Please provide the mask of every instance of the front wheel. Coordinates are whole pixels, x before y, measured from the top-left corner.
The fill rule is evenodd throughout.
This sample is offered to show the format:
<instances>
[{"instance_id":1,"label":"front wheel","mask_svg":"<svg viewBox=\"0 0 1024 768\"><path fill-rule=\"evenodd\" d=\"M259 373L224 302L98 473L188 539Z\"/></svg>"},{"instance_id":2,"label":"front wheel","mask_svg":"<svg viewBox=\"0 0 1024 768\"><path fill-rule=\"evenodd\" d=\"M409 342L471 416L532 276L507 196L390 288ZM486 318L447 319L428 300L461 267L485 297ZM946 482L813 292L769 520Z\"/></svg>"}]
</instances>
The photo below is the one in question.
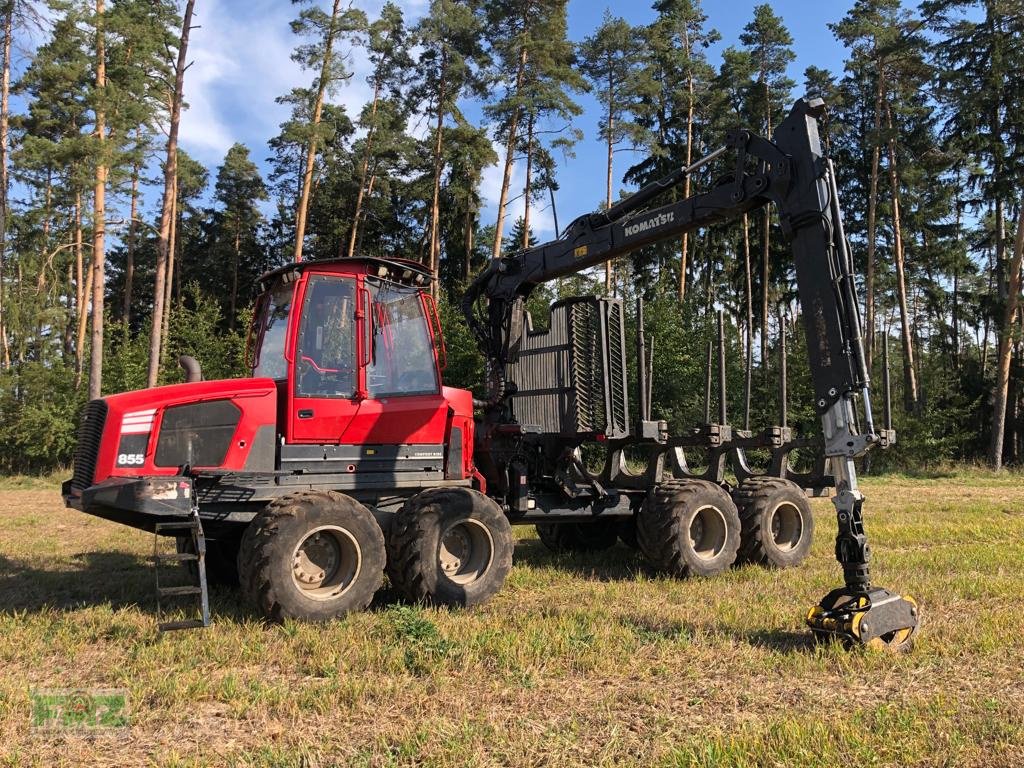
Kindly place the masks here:
<instances>
[{"instance_id":1,"label":"front wheel","mask_svg":"<svg viewBox=\"0 0 1024 768\"><path fill-rule=\"evenodd\" d=\"M465 607L483 604L501 589L512 563L513 542L510 524L498 505L479 492L466 488L441 488L426 490L407 500L396 516L389 533L387 574L392 585L407 601Z\"/></svg>"},{"instance_id":2,"label":"front wheel","mask_svg":"<svg viewBox=\"0 0 1024 768\"><path fill-rule=\"evenodd\" d=\"M382 582L386 557L383 533L370 511L350 497L333 491L301 491L273 501L257 515L246 530L239 549L238 570L243 593L268 619L279 622L287 619L326 621L367 607Z\"/></svg>"}]
</instances>

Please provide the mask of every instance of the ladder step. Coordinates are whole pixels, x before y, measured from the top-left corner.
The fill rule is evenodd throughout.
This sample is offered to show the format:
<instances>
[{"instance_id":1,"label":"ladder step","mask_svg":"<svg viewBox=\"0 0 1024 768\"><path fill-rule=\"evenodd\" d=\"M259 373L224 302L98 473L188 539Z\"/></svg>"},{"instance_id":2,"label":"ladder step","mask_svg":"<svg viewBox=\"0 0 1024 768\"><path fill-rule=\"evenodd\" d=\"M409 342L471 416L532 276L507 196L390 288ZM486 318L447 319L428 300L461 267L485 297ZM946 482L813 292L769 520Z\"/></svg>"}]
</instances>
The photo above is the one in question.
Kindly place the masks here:
<instances>
[{"instance_id":1,"label":"ladder step","mask_svg":"<svg viewBox=\"0 0 1024 768\"><path fill-rule=\"evenodd\" d=\"M158 590L161 597L170 597L194 595L198 595L202 593L202 588L198 586L178 586L174 587L163 587Z\"/></svg>"},{"instance_id":2,"label":"ladder step","mask_svg":"<svg viewBox=\"0 0 1024 768\"><path fill-rule=\"evenodd\" d=\"M198 556L191 553L161 553L153 557L153 560L157 562L168 561L183 562L194 561L198 561Z\"/></svg>"},{"instance_id":3,"label":"ladder step","mask_svg":"<svg viewBox=\"0 0 1024 768\"><path fill-rule=\"evenodd\" d=\"M162 632L189 629L202 628L209 625L204 623L201 619L188 620L163 622L158 625L158 629Z\"/></svg>"},{"instance_id":4,"label":"ladder step","mask_svg":"<svg viewBox=\"0 0 1024 768\"><path fill-rule=\"evenodd\" d=\"M167 530L195 530L199 528L199 523L195 520L188 521L164 522L154 524L154 531L157 532Z\"/></svg>"}]
</instances>

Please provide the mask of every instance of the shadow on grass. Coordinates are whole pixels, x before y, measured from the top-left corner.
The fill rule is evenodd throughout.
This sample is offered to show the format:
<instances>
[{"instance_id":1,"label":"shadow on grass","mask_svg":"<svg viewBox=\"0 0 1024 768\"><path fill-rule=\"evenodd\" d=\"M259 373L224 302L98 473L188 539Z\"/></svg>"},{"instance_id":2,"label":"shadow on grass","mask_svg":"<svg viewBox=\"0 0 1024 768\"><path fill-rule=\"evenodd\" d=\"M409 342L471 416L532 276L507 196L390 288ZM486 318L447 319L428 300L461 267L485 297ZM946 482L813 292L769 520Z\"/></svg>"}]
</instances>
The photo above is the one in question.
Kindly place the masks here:
<instances>
[{"instance_id":1,"label":"shadow on grass","mask_svg":"<svg viewBox=\"0 0 1024 768\"><path fill-rule=\"evenodd\" d=\"M109 605L114 609L133 607L153 616L157 616L156 581L152 563L148 558L116 551L95 551L76 554L70 562L71 567L58 570L47 570L28 563L0 555L0 614L24 611L35 613L48 609L71 611L93 606ZM252 617L239 604L237 590L227 587L210 585L211 610L221 616L240 619ZM190 583L182 567L172 567L161 571L163 587ZM191 603L180 599L165 606L165 610L190 609Z\"/></svg>"},{"instance_id":2,"label":"shadow on grass","mask_svg":"<svg viewBox=\"0 0 1024 768\"><path fill-rule=\"evenodd\" d=\"M758 648L762 648L786 654L792 654L796 653L807 654L813 653L818 643L809 631L767 630L761 630L746 632L731 629L721 628L720 631L736 640Z\"/></svg>"},{"instance_id":3,"label":"shadow on grass","mask_svg":"<svg viewBox=\"0 0 1024 768\"><path fill-rule=\"evenodd\" d=\"M638 572L649 574L656 573L643 560L638 553L621 544L617 544L609 549L592 552L576 552L554 553L538 540L528 539L516 542L514 561L517 565L524 565L534 568L549 568L570 573L587 580L607 582L633 579Z\"/></svg>"}]
</instances>

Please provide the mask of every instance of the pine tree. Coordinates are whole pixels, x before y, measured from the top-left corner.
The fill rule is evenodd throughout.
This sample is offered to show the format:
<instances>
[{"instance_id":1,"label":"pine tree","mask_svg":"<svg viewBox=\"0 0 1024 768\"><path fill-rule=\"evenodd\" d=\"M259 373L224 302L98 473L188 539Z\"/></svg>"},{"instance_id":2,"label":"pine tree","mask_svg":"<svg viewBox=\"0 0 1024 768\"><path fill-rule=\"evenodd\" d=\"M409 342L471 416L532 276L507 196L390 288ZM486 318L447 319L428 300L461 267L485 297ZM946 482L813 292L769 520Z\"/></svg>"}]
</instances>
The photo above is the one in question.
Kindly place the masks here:
<instances>
[{"instance_id":1,"label":"pine tree","mask_svg":"<svg viewBox=\"0 0 1024 768\"><path fill-rule=\"evenodd\" d=\"M308 37L312 40L297 47L292 57L305 68L319 71L312 90L296 89L285 99L294 102L308 102L311 106L309 123L305 132L305 159L302 183L295 214L295 230L294 261L302 261L307 219L318 148L328 137L321 124L325 100L333 91L337 84L352 78L347 66L348 52L343 50L344 44L359 45L368 20L363 12L350 6L342 11L341 0L334 0L330 15L324 12L314 4L317 0L291 0L294 4L306 6L292 24L294 34ZM233 314L228 320L234 322Z\"/></svg>"},{"instance_id":2,"label":"pine tree","mask_svg":"<svg viewBox=\"0 0 1024 768\"><path fill-rule=\"evenodd\" d=\"M168 296L173 270L168 271L169 263L173 257L172 234L177 198L178 134L184 94L184 79L187 66L187 51L191 29L195 0L187 0L177 50L173 88L168 92L170 106L169 127L164 166L164 187L162 200L150 341L149 363L147 375L147 387L155 386L159 375L163 345L165 301Z\"/></svg>"},{"instance_id":3,"label":"pine tree","mask_svg":"<svg viewBox=\"0 0 1024 768\"><path fill-rule=\"evenodd\" d=\"M482 96L486 91L486 69L491 61L483 45L483 19L480 2L455 2L451 0L431 0L429 11L415 28L415 42L422 50L416 66L422 76L411 91L413 96L433 123L431 157L431 187L428 217L429 225L427 240L428 254L427 261L434 279L432 289L436 294L436 278L439 268L441 228L441 193L446 157L448 125L450 120L459 121L462 116L457 104L465 96Z\"/></svg>"},{"instance_id":4,"label":"pine tree","mask_svg":"<svg viewBox=\"0 0 1024 768\"><path fill-rule=\"evenodd\" d=\"M1006 211L1015 204L1024 207L1024 196L1020 196L1020 180L1024 174L1024 145L1019 138L1024 132L1024 92L1019 75L1024 67L1024 51L1019 41L1024 37L1024 4L1019 0L931 0L922 6L933 30L942 38L931 48L938 72L938 93L946 115L944 130L951 150L978 168L970 177L968 189L980 191L980 198L969 194L975 213L986 206L993 214L994 281L997 301L990 308L999 339L996 380L992 389L993 410L988 455L989 465L1000 469L1003 459L1009 380L1002 372L1010 370L1014 313L1006 311L1015 301L1013 285L1020 282L1012 262L1007 266Z\"/></svg>"},{"instance_id":5,"label":"pine tree","mask_svg":"<svg viewBox=\"0 0 1024 768\"><path fill-rule=\"evenodd\" d=\"M786 74L787 67L796 57L790 46L794 41L780 18L776 15L768 3L755 6L753 20L744 27L739 40L747 49L754 72L755 81L749 92L749 110L760 118L760 129L763 135L770 137L775 125L781 119L795 84ZM771 208L766 206L763 216L762 251L761 364L766 373L768 364L768 329L771 286L770 280L771 254L770 250Z\"/></svg>"},{"instance_id":6,"label":"pine tree","mask_svg":"<svg viewBox=\"0 0 1024 768\"><path fill-rule=\"evenodd\" d=\"M370 24L367 49L373 69L368 80L373 88L372 100L363 110L359 124L367 133L362 143L357 193L346 255L352 257L355 251L360 222L363 215L363 200L371 191L378 174L387 174L396 164L379 163L386 158L392 159L401 154L409 109L403 91L411 77L412 59L409 52L409 41L401 9L390 1L383 8L379 19Z\"/></svg>"},{"instance_id":7,"label":"pine tree","mask_svg":"<svg viewBox=\"0 0 1024 768\"><path fill-rule=\"evenodd\" d=\"M606 145L606 204L609 208L613 203L613 168L616 146L630 138L635 146L641 135L639 127L628 118L634 99L630 89L635 81L640 59L640 41L637 32L624 19L613 17L607 9L602 22L593 35L584 40L580 47L581 69L599 96L603 111L599 128L599 135ZM608 261L605 265L605 293L612 295L612 265Z\"/></svg>"},{"instance_id":8,"label":"pine tree","mask_svg":"<svg viewBox=\"0 0 1024 768\"><path fill-rule=\"evenodd\" d=\"M559 121L556 133L582 111L570 95L586 88L585 83L574 65L574 49L567 39L566 0L496 0L487 7L488 38L496 55L500 74L501 90L500 97L486 106L485 113L497 126L496 133L505 150L501 191L499 197L493 258L500 257L502 235L516 153L524 150L527 164L524 195L527 213L533 191L531 187L532 163L541 122L551 119ZM558 142L563 148L570 146L580 135L571 131L568 136L559 136Z\"/></svg>"},{"instance_id":9,"label":"pine tree","mask_svg":"<svg viewBox=\"0 0 1024 768\"><path fill-rule=\"evenodd\" d=\"M238 300L240 284L240 270L244 267L250 276L246 283L251 284L253 277L252 273L260 271L261 263L254 257L254 249L259 250L255 235L263 219L258 203L268 198L266 189L258 169L250 158L249 151L244 145L236 143L228 150L223 163L218 170L215 186L215 199L220 207L215 224L215 241L221 252L228 250L230 269L228 274L230 287L227 308L227 321L229 330L233 330L237 320ZM246 253L251 257L243 264L243 257Z\"/></svg>"},{"instance_id":10,"label":"pine tree","mask_svg":"<svg viewBox=\"0 0 1024 768\"><path fill-rule=\"evenodd\" d=\"M705 50L720 38L718 32L706 27L707 18L698 0L657 0L652 7L658 14L654 22L642 30L641 62L630 89L635 101L631 108L636 124L642 129L648 157L627 170L624 180L641 186L665 175L676 168L690 165L695 158L694 147L700 145L709 121L715 111L714 72L707 60ZM633 256L634 271L643 277L652 271L651 256L659 258L663 264L674 257L669 244L648 247ZM678 264L677 295L685 298L688 275L694 269L689 254L691 238L685 234L680 241ZM682 195L689 196L693 179L689 176L683 181Z\"/></svg>"}]
</instances>

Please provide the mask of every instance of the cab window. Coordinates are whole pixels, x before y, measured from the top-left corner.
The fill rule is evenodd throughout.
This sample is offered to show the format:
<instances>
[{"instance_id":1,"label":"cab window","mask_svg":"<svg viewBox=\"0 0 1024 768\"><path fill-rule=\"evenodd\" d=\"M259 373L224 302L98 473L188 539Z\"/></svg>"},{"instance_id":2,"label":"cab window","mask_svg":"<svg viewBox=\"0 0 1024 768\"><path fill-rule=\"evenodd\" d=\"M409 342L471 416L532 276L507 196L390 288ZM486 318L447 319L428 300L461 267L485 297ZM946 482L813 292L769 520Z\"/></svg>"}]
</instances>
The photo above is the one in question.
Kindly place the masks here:
<instances>
[{"instance_id":1,"label":"cab window","mask_svg":"<svg viewBox=\"0 0 1024 768\"><path fill-rule=\"evenodd\" d=\"M296 396L353 398L356 388L356 366L355 333L356 323L355 288L353 279L322 275L312 275L307 279L301 324L295 357L296 379Z\"/></svg>"},{"instance_id":2,"label":"cab window","mask_svg":"<svg viewBox=\"0 0 1024 768\"><path fill-rule=\"evenodd\" d=\"M273 288L267 297L260 313L257 348L253 368L253 376L285 380L287 376L287 363L284 355L288 328L288 323L294 286L282 282Z\"/></svg>"},{"instance_id":3,"label":"cab window","mask_svg":"<svg viewBox=\"0 0 1024 768\"><path fill-rule=\"evenodd\" d=\"M371 310L373 322L373 340L371 362L367 369L367 385L370 397L377 397L438 393L438 382L434 350L421 297L416 289L367 277L366 285L371 297Z\"/></svg>"}]
</instances>

